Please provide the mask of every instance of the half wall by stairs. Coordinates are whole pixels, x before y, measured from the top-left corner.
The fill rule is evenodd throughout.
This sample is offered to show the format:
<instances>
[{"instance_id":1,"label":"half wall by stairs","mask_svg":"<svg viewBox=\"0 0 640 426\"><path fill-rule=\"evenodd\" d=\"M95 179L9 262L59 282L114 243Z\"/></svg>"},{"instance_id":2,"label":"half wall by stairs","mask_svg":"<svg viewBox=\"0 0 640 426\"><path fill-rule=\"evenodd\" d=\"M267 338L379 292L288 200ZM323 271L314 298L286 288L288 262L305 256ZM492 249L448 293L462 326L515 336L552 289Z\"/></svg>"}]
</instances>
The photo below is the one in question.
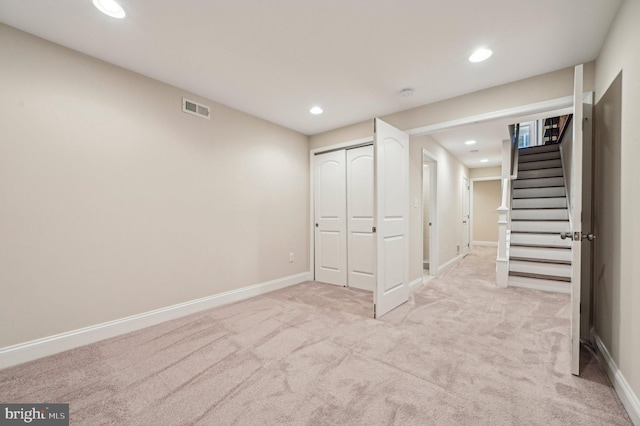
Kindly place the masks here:
<instances>
[{"instance_id":1,"label":"half wall by stairs","mask_svg":"<svg viewBox=\"0 0 640 426\"><path fill-rule=\"evenodd\" d=\"M571 289L571 241L560 239L560 232L570 232L569 214L559 144L552 144L520 149L518 157L518 177L513 183L511 210L511 227L509 257L509 274L508 285L569 293Z\"/></svg>"}]
</instances>

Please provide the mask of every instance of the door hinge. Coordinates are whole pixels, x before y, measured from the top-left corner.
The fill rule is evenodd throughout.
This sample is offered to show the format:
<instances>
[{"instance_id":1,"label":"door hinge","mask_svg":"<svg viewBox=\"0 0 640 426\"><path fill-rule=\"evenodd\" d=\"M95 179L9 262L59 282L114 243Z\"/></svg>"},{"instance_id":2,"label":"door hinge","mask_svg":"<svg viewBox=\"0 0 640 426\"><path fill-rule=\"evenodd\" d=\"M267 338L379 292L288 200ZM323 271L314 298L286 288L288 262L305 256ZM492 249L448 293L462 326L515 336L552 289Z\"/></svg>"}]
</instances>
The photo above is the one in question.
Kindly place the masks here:
<instances>
[{"instance_id":1,"label":"door hinge","mask_svg":"<svg viewBox=\"0 0 640 426\"><path fill-rule=\"evenodd\" d=\"M376 305L375 303L373 309L374 313L373 316L375 320L376 317Z\"/></svg>"},{"instance_id":2,"label":"door hinge","mask_svg":"<svg viewBox=\"0 0 640 426\"><path fill-rule=\"evenodd\" d=\"M372 228L372 233L376 233L377 228L374 226Z\"/></svg>"}]
</instances>

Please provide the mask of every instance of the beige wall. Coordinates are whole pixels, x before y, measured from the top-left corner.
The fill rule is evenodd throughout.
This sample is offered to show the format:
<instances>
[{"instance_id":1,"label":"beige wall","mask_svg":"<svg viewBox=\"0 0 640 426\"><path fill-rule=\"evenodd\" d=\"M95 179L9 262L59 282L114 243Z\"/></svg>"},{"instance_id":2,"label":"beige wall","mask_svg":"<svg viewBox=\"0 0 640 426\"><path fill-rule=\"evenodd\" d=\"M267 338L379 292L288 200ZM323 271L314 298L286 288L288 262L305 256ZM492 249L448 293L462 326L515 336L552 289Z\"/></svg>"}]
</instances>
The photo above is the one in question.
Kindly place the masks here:
<instances>
[{"instance_id":1,"label":"beige wall","mask_svg":"<svg viewBox=\"0 0 640 426\"><path fill-rule=\"evenodd\" d=\"M494 166L496 167L475 168L469 169L470 179L479 178L492 177L496 177L500 178L502 174L501 166Z\"/></svg>"},{"instance_id":2,"label":"beige wall","mask_svg":"<svg viewBox=\"0 0 640 426\"><path fill-rule=\"evenodd\" d=\"M597 251L601 256L596 265L597 289L596 298L595 327L618 367L638 398L640 394L640 316L637 311L640 306L640 264L638 260L640 233L638 183L640 179L640 135L637 124L640 113L640 25L640 1L628 0L623 3L611 28L596 62L596 134L595 138L596 154L611 156L602 160L602 165L609 166L609 176L604 179L596 173L596 187L609 203L609 232L605 234L598 230ZM619 96L609 90L618 90L612 83L621 71L622 77ZM596 210L596 222L601 222L603 211ZM621 107L619 117L616 117L616 103Z\"/></svg>"},{"instance_id":3,"label":"beige wall","mask_svg":"<svg viewBox=\"0 0 640 426\"><path fill-rule=\"evenodd\" d=\"M307 137L240 112L4 26L0 24L0 94L0 200L0 287L0 347L35 339L299 273L308 271L309 166ZM181 99L184 95L212 106L213 118L209 121L181 113ZM296 262L289 263L289 252L295 252Z\"/></svg>"},{"instance_id":4,"label":"beige wall","mask_svg":"<svg viewBox=\"0 0 640 426\"><path fill-rule=\"evenodd\" d=\"M472 232L472 239L473 243L486 242L498 243L498 218L497 209L501 203L501 180L497 179L495 180L481 180L473 181L473 200L472 221L473 225Z\"/></svg>"}]
</instances>

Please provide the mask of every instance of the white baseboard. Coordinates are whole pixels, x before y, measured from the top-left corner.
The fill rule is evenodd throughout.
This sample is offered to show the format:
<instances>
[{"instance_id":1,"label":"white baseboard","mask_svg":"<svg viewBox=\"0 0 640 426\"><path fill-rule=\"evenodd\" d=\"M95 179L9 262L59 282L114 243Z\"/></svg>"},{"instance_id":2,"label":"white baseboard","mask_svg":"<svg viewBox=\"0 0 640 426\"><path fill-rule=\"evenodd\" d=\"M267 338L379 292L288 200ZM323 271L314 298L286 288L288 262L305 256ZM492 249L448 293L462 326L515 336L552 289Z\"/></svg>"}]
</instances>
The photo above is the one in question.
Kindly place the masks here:
<instances>
[{"instance_id":1,"label":"white baseboard","mask_svg":"<svg viewBox=\"0 0 640 426\"><path fill-rule=\"evenodd\" d=\"M459 254L459 255L450 260L439 267L436 275L439 275L444 273L447 271L458 262L464 258L464 254Z\"/></svg>"},{"instance_id":2,"label":"white baseboard","mask_svg":"<svg viewBox=\"0 0 640 426\"><path fill-rule=\"evenodd\" d=\"M19 364L120 335L208 309L250 298L276 290L311 280L313 275L309 272L290 276L186 302L127 317L23 343L7 347L0 348L0 369Z\"/></svg>"},{"instance_id":3,"label":"white baseboard","mask_svg":"<svg viewBox=\"0 0 640 426\"><path fill-rule=\"evenodd\" d=\"M615 363L604 343L600 338L596 331L592 328L591 333L592 340L595 344L597 356L600 363L607 374L614 388L634 425L640 426L640 401L635 393Z\"/></svg>"},{"instance_id":4,"label":"white baseboard","mask_svg":"<svg viewBox=\"0 0 640 426\"><path fill-rule=\"evenodd\" d=\"M487 246L498 247L498 242L486 241L472 241L472 247L473 245L482 246Z\"/></svg>"},{"instance_id":5,"label":"white baseboard","mask_svg":"<svg viewBox=\"0 0 640 426\"><path fill-rule=\"evenodd\" d=\"M409 291L412 292L416 290L421 286L423 282L423 278L421 277L414 280L409 283Z\"/></svg>"}]
</instances>

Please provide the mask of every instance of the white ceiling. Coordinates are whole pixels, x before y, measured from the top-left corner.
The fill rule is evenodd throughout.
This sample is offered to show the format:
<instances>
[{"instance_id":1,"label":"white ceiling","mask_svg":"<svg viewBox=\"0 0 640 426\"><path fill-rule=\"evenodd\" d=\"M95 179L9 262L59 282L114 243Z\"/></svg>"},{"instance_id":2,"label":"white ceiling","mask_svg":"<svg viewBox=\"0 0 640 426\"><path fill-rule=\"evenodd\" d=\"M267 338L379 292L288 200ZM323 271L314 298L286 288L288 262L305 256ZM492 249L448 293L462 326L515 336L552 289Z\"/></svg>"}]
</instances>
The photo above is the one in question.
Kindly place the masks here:
<instances>
[{"instance_id":1,"label":"white ceiling","mask_svg":"<svg viewBox=\"0 0 640 426\"><path fill-rule=\"evenodd\" d=\"M118 0L129 15L123 21L104 16L93 7L91 0L0 0L0 21L41 37L309 135L379 116L593 60L597 54L621 0L321 0L188 0ZM494 56L484 63L472 64L466 58L480 45L494 50ZM313 117L307 110L316 103L323 107L325 114ZM399 92L408 86L416 91L412 97L400 97Z\"/></svg>"}]
</instances>

